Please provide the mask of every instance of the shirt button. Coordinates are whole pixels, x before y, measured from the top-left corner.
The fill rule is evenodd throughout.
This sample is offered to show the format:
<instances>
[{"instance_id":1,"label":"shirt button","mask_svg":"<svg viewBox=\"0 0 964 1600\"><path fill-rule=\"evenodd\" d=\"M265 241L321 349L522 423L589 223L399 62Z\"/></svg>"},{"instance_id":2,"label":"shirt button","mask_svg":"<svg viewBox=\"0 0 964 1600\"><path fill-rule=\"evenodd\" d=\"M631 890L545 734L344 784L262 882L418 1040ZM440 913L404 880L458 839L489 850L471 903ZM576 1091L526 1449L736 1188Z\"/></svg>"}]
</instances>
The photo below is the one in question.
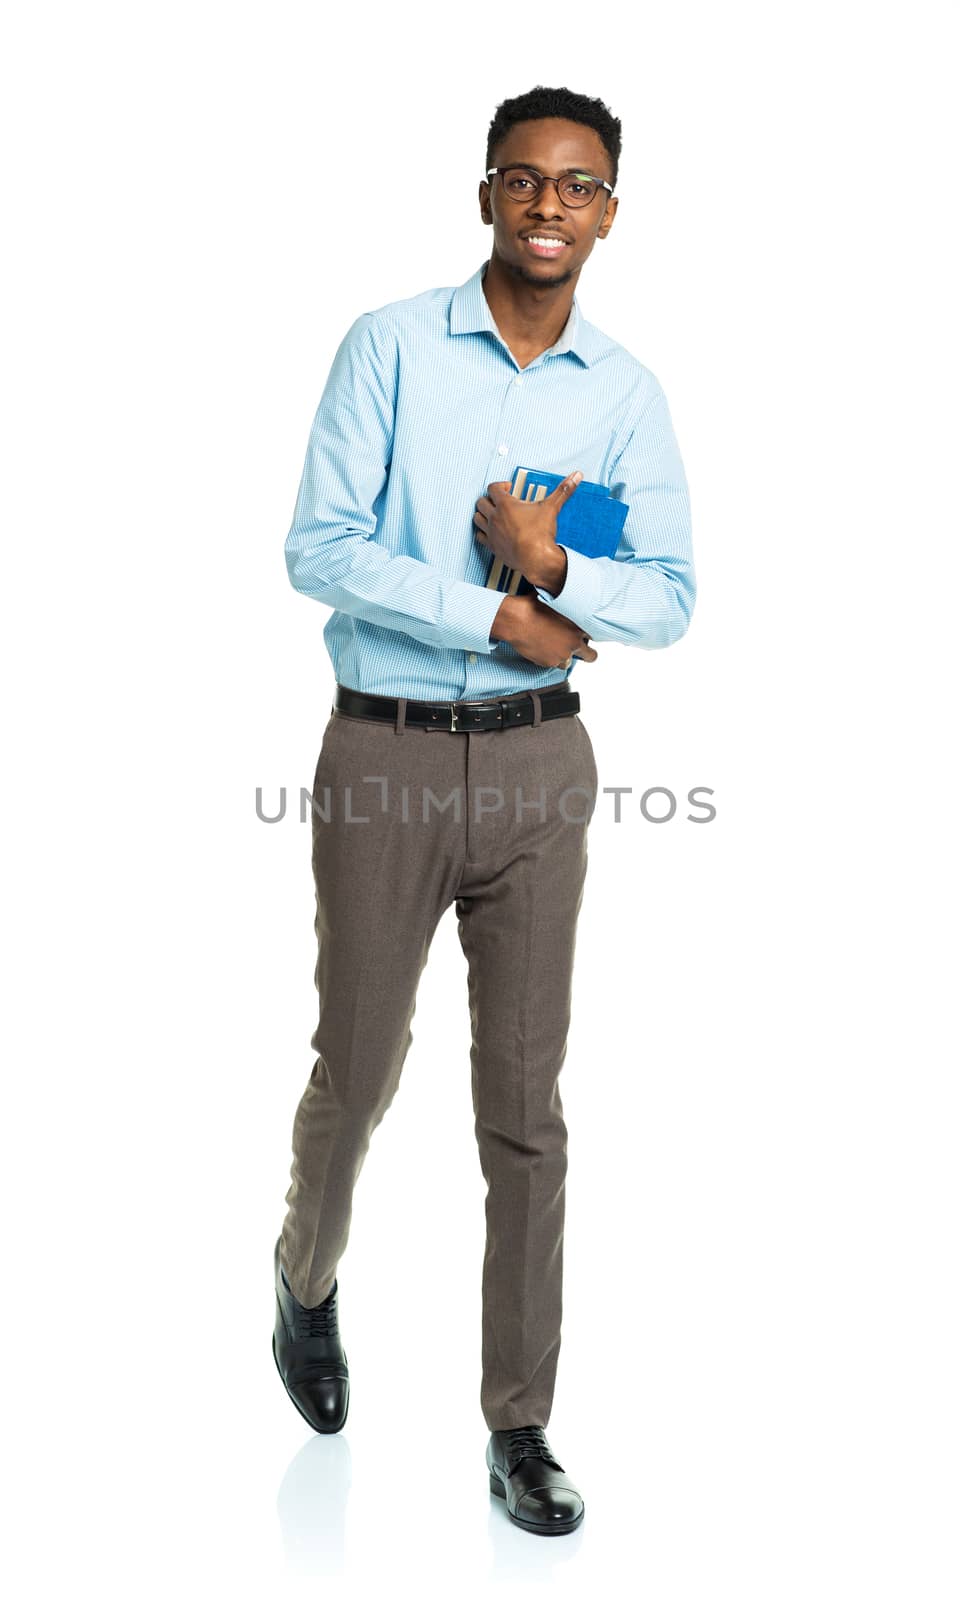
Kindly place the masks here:
<instances>
[{"instance_id":1,"label":"shirt button","mask_svg":"<svg viewBox=\"0 0 964 1600\"><path fill-rule=\"evenodd\" d=\"M507 446L504 444L500 444L498 447L498 454L502 456L507 455Z\"/></svg>"},{"instance_id":2,"label":"shirt button","mask_svg":"<svg viewBox=\"0 0 964 1600\"><path fill-rule=\"evenodd\" d=\"M523 378L519 375L514 381L516 386L521 386L523 382Z\"/></svg>"},{"instance_id":3,"label":"shirt button","mask_svg":"<svg viewBox=\"0 0 964 1600\"><path fill-rule=\"evenodd\" d=\"M477 659L477 654L474 652L469 652L468 656L468 660L474 663Z\"/></svg>"}]
</instances>

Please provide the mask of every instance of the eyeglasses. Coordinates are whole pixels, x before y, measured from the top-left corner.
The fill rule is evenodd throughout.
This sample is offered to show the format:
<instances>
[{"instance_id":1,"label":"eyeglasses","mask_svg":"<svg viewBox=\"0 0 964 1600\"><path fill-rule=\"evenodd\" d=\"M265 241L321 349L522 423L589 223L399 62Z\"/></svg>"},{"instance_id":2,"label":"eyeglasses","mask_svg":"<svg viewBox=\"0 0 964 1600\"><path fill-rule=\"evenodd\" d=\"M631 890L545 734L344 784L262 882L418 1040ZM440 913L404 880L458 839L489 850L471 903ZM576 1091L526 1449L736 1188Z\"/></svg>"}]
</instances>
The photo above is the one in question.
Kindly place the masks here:
<instances>
[{"instance_id":1,"label":"eyeglasses","mask_svg":"<svg viewBox=\"0 0 964 1600\"><path fill-rule=\"evenodd\" d=\"M600 187L613 194L613 186L586 173L568 172L557 178L546 177L534 169L515 166L489 169L486 174L487 180L497 173L500 177L504 193L511 199L520 203L527 203L541 192L544 182L554 183L559 200L569 208L577 208L590 204Z\"/></svg>"}]
</instances>

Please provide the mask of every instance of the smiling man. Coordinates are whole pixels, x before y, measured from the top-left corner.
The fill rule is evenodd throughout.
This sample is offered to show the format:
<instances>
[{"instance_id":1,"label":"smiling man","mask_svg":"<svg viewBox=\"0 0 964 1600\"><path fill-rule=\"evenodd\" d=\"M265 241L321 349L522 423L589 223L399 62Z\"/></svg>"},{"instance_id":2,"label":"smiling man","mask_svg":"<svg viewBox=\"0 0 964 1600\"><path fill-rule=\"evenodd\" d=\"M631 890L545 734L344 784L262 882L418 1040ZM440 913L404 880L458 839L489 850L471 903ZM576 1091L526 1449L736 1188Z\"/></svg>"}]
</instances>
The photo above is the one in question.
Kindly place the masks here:
<instances>
[{"instance_id":1,"label":"smiling man","mask_svg":"<svg viewBox=\"0 0 964 1600\"><path fill-rule=\"evenodd\" d=\"M559 1086L569 1027L575 942L598 779L591 741L568 677L574 661L595 662L593 641L657 649L682 638L695 600L688 488L665 396L650 369L583 317L573 293L585 262L614 225L621 124L598 99L543 86L499 106L489 129L480 221L493 230L491 255L468 280L361 313L340 343L314 421L285 558L293 587L333 609L323 632L337 684L314 779L312 818L319 1010L313 1070L295 1115L288 1209L275 1250L275 1361L292 1402L318 1432L337 1432L347 1421L350 1375L339 1329L336 1269L348 1243L353 1191L374 1131L392 1102L411 1041L417 987L438 922L453 903L467 966L475 1134L487 1190L482 1292L482 1401L490 1485L517 1526L538 1534L569 1533L583 1521L583 1499L546 1440L561 1341L566 1132ZM616 557L591 558L556 541L557 516L582 474L629 506ZM557 490L537 505L512 498L507 473L518 463L563 475ZM485 584L492 554L530 579L534 592L507 596ZM420 1422L433 1416L430 1342L424 1370L406 1382ZM445 1263L411 1240L412 1271L444 1273ZM450 1130L435 1126L413 1158L424 1168Z\"/></svg>"}]
</instances>

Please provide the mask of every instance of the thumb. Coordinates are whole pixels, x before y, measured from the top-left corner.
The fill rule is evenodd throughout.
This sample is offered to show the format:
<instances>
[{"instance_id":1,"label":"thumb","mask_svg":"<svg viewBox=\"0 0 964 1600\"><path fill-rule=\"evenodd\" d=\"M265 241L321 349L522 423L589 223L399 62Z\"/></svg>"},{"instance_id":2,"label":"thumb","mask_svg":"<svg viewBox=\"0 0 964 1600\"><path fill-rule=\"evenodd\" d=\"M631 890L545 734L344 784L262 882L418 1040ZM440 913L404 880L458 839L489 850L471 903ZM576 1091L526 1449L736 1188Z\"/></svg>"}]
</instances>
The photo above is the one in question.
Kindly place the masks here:
<instances>
[{"instance_id":1,"label":"thumb","mask_svg":"<svg viewBox=\"0 0 964 1600\"><path fill-rule=\"evenodd\" d=\"M581 470L575 470L569 474L558 484L550 497L563 501L572 494L583 476Z\"/></svg>"}]
</instances>

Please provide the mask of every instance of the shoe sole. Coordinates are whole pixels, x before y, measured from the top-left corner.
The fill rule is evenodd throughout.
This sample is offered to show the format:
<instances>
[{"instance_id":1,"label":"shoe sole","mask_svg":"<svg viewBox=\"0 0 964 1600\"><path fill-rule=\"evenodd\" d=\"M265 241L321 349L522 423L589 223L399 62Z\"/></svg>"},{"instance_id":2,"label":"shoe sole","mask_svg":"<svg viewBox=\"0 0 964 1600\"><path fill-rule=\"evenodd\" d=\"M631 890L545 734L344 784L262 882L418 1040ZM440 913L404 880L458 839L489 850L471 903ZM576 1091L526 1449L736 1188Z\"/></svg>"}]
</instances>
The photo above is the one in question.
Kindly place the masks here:
<instances>
[{"instance_id":1,"label":"shoe sole","mask_svg":"<svg viewBox=\"0 0 964 1600\"><path fill-rule=\"evenodd\" d=\"M528 1521L514 1514L508 1505L506 1489L501 1480L490 1469L490 1491L506 1502L506 1513L513 1523L526 1531L542 1535L561 1535L574 1531L584 1520L585 1506L576 1518L562 1524L539 1524Z\"/></svg>"},{"instance_id":2,"label":"shoe sole","mask_svg":"<svg viewBox=\"0 0 964 1600\"><path fill-rule=\"evenodd\" d=\"M327 1435L337 1433L343 1429L347 1420L350 1401L350 1389L349 1387L344 1416L334 1427L321 1427L306 1414L288 1388L277 1357L275 1338L273 1333L272 1338L272 1353L277 1370L285 1391L298 1413L314 1431Z\"/></svg>"}]
</instances>

